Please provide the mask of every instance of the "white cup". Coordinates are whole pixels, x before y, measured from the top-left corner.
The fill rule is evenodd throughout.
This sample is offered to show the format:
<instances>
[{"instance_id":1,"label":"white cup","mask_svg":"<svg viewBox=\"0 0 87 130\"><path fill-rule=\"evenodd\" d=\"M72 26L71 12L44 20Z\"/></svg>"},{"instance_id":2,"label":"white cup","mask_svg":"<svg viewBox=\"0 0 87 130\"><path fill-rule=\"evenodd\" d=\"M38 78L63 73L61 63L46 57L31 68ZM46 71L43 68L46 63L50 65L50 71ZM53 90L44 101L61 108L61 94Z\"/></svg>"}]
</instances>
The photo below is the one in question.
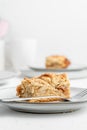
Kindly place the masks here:
<instances>
[{"instance_id":1,"label":"white cup","mask_svg":"<svg viewBox=\"0 0 87 130\"><path fill-rule=\"evenodd\" d=\"M10 51L9 56L10 58L14 69L18 70L28 65L29 66L34 61L36 53L37 41L35 39L23 38L17 38L13 40L12 40L10 44L9 51Z\"/></svg>"},{"instance_id":2,"label":"white cup","mask_svg":"<svg viewBox=\"0 0 87 130\"><path fill-rule=\"evenodd\" d=\"M4 50L5 44L4 40L1 40L0 38L0 71L4 70L5 68L5 59Z\"/></svg>"}]
</instances>

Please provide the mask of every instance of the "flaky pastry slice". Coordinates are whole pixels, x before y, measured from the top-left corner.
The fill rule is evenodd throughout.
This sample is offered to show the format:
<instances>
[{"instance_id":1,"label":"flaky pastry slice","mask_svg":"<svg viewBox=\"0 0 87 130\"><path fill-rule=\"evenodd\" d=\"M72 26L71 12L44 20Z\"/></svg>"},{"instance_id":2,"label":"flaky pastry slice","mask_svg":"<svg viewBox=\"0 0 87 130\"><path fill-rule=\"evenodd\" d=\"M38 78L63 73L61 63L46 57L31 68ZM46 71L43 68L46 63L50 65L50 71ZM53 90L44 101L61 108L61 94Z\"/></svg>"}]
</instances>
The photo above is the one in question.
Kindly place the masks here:
<instances>
[{"instance_id":1,"label":"flaky pastry slice","mask_svg":"<svg viewBox=\"0 0 87 130\"><path fill-rule=\"evenodd\" d=\"M46 59L45 64L46 68L51 69L62 69L66 68L71 64L69 59L64 56L57 55L54 55L46 57Z\"/></svg>"},{"instance_id":2,"label":"flaky pastry slice","mask_svg":"<svg viewBox=\"0 0 87 130\"><path fill-rule=\"evenodd\" d=\"M33 97L31 98L35 97L50 96L59 96L65 98L70 98L70 83L68 78L66 74L61 74L47 73L49 74L44 74L40 76L32 78L24 78L24 79L19 86L18 85L16 90L17 92L17 97L18 95L21 99L22 97L24 98ZM30 102L46 102L59 100L61 99L55 98L49 98L45 99L41 99L35 100L35 99L30 100Z\"/></svg>"}]
</instances>

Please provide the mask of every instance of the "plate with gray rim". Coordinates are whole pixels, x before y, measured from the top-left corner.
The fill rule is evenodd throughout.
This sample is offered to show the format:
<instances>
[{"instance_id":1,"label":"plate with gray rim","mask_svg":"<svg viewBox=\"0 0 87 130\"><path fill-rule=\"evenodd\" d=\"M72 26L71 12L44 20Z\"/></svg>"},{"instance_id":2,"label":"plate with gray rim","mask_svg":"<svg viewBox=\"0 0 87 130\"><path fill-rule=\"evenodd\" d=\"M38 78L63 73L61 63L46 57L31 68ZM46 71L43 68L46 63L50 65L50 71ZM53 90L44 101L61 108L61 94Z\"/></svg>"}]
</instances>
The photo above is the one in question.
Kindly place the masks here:
<instances>
[{"instance_id":1,"label":"plate with gray rim","mask_svg":"<svg viewBox=\"0 0 87 130\"><path fill-rule=\"evenodd\" d=\"M69 102L54 102L46 103L48 102L44 103L30 103L26 101L27 102L5 102L1 100L1 99L6 98L15 98L16 96L16 87L12 87L4 88L4 87L0 89L0 102L2 104L9 107L10 109L22 112L37 113L56 113L69 112L78 110L87 106L87 98L80 100ZM85 88L81 88L71 87L71 97L80 92Z\"/></svg>"},{"instance_id":2,"label":"plate with gray rim","mask_svg":"<svg viewBox=\"0 0 87 130\"><path fill-rule=\"evenodd\" d=\"M63 72L67 71L65 72L71 71L69 72L74 71L80 71L86 69L87 69L87 65L83 64L76 64L72 63L68 68L60 69L52 69L46 68L44 64L42 65L38 63L34 63L33 65L29 65L29 68L36 71L39 71L50 72L48 71L53 72Z\"/></svg>"}]
</instances>

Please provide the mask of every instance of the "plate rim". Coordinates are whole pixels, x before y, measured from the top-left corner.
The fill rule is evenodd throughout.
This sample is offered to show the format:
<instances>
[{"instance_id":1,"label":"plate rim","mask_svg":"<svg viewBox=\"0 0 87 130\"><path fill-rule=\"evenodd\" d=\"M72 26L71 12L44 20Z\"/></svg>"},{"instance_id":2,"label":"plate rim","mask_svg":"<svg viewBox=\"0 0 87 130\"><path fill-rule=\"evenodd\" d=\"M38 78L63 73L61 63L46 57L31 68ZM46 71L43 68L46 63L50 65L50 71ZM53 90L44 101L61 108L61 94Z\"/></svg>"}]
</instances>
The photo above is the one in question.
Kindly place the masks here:
<instances>
[{"instance_id":1,"label":"plate rim","mask_svg":"<svg viewBox=\"0 0 87 130\"><path fill-rule=\"evenodd\" d=\"M82 65L78 68L79 67L73 68L71 68L67 67L69 68L59 69L48 69L44 67L46 66L42 67L38 67L36 66L35 68L35 65L31 66L33 65L28 65L27 67L33 70L34 70L38 71L36 70L41 71L60 71L58 72L63 71L80 71L86 69L87 69L87 65L83 64L74 64L73 62L73 65Z\"/></svg>"}]
</instances>

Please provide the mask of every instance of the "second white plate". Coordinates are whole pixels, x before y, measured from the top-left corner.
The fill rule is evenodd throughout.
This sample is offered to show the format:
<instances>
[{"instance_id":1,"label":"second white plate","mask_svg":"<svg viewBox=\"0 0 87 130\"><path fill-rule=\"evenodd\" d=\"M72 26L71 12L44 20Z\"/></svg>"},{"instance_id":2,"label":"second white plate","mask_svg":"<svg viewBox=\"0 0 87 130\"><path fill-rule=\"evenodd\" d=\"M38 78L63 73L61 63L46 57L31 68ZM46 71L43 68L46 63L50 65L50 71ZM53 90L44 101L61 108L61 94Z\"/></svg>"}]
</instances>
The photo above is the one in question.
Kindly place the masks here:
<instances>
[{"instance_id":1,"label":"second white plate","mask_svg":"<svg viewBox=\"0 0 87 130\"><path fill-rule=\"evenodd\" d=\"M56 72L60 72L63 71L61 72L68 71L80 71L86 69L87 69L87 66L82 64L71 64L68 68L62 69L47 69L44 65L36 64L32 64L34 65L30 65L29 67L34 70L38 71L42 71L49 72L49 71L54 72L54 71Z\"/></svg>"}]
</instances>

